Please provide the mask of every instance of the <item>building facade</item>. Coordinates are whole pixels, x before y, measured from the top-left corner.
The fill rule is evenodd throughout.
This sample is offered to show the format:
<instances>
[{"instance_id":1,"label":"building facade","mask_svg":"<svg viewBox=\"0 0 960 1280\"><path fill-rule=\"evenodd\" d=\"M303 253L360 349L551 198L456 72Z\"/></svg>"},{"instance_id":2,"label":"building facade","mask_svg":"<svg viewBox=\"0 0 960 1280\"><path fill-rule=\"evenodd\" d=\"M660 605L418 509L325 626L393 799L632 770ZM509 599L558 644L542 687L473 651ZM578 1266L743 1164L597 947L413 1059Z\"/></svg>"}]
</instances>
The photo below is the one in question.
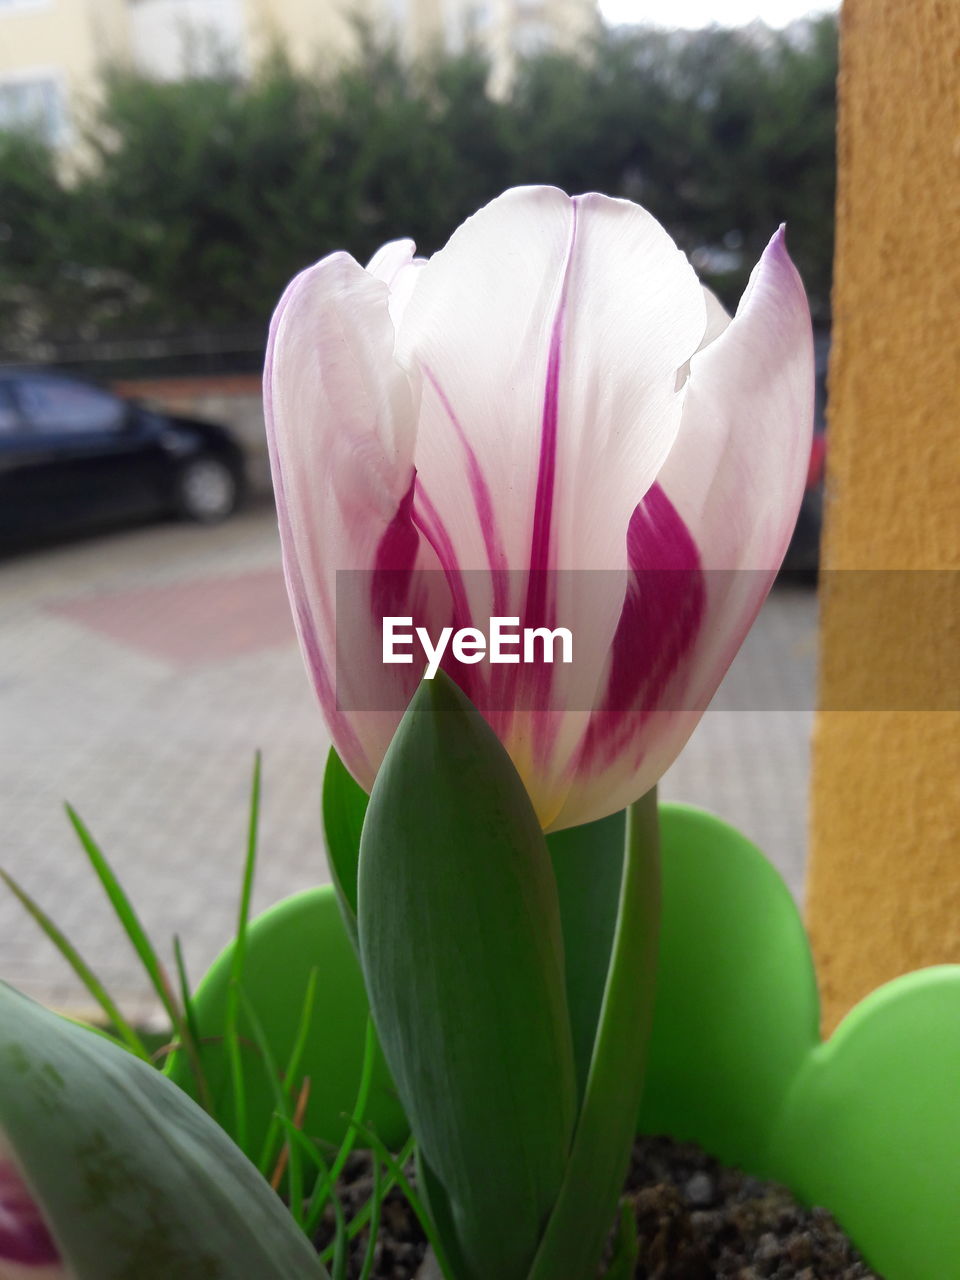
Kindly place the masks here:
<instances>
[{"instance_id":1,"label":"building facade","mask_svg":"<svg viewBox=\"0 0 960 1280\"><path fill-rule=\"evenodd\" d=\"M283 46L296 66L306 69L349 57L357 42L357 20L396 38L407 55L414 56L435 48L459 50L473 41L491 58L493 92L507 92L517 57L550 47L577 48L587 42L598 21L596 0L0 0L0 128L32 126L58 145L71 145L71 121L82 103L95 100L102 71L109 66L127 66L164 79L175 79L225 66L248 75L271 50Z\"/></svg>"}]
</instances>

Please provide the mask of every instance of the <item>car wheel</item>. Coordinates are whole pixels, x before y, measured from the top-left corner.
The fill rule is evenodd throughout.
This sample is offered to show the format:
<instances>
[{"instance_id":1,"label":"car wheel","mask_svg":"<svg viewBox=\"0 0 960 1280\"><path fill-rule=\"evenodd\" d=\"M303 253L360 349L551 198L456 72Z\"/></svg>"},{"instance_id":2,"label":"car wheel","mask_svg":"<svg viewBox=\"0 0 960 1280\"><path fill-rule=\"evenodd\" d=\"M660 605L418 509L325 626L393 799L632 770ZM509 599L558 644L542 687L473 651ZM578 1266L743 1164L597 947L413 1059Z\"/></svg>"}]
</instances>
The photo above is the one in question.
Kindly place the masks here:
<instances>
[{"instance_id":1,"label":"car wheel","mask_svg":"<svg viewBox=\"0 0 960 1280\"><path fill-rule=\"evenodd\" d=\"M225 519L235 511L239 500L239 483L234 470L225 460L209 454L197 457L184 464L178 473L175 496L177 512L185 519L201 523L215 523Z\"/></svg>"}]
</instances>

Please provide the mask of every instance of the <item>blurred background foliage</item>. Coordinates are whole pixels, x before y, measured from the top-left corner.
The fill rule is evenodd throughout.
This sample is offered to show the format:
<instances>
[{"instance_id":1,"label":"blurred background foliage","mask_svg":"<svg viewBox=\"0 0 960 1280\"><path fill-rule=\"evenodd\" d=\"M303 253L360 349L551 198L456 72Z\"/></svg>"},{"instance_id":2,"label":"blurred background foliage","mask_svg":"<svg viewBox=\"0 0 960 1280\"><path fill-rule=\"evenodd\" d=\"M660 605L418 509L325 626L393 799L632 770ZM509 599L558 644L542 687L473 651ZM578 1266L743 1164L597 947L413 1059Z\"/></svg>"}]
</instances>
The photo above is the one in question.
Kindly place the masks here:
<instances>
[{"instance_id":1,"label":"blurred background foliage","mask_svg":"<svg viewBox=\"0 0 960 1280\"><path fill-rule=\"evenodd\" d=\"M803 274L817 321L828 324L833 229L836 20L827 16L778 33L756 28L681 32L626 27L605 32L588 57L546 54L522 62L510 99L496 102L486 94L487 66L470 52L412 66L369 39L358 62L329 73L303 76L278 54L250 81L226 73L167 84L116 72L105 78L101 102L88 110L74 161L67 165L34 136L0 132L0 350L7 358L134 335L247 334L249 350L260 350L269 313L289 276L334 248L346 248L363 262L386 239L409 234L424 254L437 249L461 220L508 185L550 181L571 192L594 189L640 201L665 224L730 307L735 305L753 262L780 221L787 221L790 248Z\"/></svg>"}]
</instances>

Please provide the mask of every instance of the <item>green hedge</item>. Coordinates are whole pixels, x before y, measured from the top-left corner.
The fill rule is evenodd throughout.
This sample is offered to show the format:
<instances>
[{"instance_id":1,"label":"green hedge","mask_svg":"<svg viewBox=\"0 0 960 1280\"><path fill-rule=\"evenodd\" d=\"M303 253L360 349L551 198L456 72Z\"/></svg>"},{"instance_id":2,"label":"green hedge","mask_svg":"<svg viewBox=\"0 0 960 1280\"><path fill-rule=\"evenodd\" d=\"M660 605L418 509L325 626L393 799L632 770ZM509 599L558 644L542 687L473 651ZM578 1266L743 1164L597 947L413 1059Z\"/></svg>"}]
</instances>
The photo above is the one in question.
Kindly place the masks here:
<instances>
[{"instance_id":1,"label":"green hedge","mask_svg":"<svg viewBox=\"0 0 960 1280\"><path fill-rule=\"evenodd\" d=\"M363 261L386 238L411 234L425 253L437 248L464 217L508 185L551 181L570 191L594 189L638 199L663 220L686 250L727 248L727 263L713 257L714 285L734 303L747 271L775 226L783 219L819 319L827 319L832 241L836 51L836 23L827 17L785 34L725 31L668 33L636 28L606 33L587 57L543 55L524 62L510 101L493 102L484 91L488 68L474 53L407 67L392 51L368 46L355 64L327 76L298 74L278 55L250 82L225 74L166 84L122 73L109 76L101 104L84 125L81 172L68 174L36 138L0 133L0 348L15 354L41 339L77 342L134 334L181 334L263 327L282 286L296 270L334 248L345 247Z\"/></svg>"}]
</instances>

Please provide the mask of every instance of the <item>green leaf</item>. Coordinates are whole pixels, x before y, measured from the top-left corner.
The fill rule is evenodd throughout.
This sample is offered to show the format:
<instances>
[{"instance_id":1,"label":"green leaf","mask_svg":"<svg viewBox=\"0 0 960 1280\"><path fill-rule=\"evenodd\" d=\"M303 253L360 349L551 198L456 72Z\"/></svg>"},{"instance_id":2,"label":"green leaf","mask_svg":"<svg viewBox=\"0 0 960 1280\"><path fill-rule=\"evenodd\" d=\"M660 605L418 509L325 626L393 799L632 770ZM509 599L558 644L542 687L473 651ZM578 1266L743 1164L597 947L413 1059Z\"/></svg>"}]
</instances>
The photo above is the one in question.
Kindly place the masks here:
<instances>
[{"instance_id":1,"label":"green leaf","mask_svg":"<svg viewBox=\"0 0 960 1280\"><path fill-rule=\"evenodd\" d=\"M566 967L566 990L571 1022L579 1088L581 1098L586 1085L609 964L620 895L624 850L625 815L623 811L598 821L549 834L547 838L558 888Z\"/></svg>"},{"instance_id":2,"label":"green leaf","mask_svg":"<svg viewBox=\"0 0 960 1280\"><path fill-rule=\"evenodd\" d=\"M453 1214L445 1191L430 1167L421 1148L414 1146L414 1158L416 1181L425 1211L434 1228L436 1235L445 1244L448 1270L453 1276L468 1275L470 1268L456 1251L459 1247Z\"/></svg>"},{"instance_id":3,"label":"green leaf","mask_svg":"<svg viewBox=\"0 0 960 1280\"><path fill-rule=\"evenodd\" d=\"M28 1183L76 1280L251 1280L325 1280L326 1271L276 1195L212 1119L159 1072L116 1045L44 1009L0 983L0 1121Z\"/></svg>"},{"instance_id":4,"label":"green leaf","mask_svg":"<svg viewBox=\"0 0 960 1280\"><path fill-rule=\"evenodd\" d=\"M659 833L655 789L628 809L621 892L613 944L591 1066L565 1178L528 1280L592 1280L616 1212L634 1138L653 1012L659 937L660 893Z\"/></svg>"},{"instance_id":5,"label":"green leaf","mask_svg":"<svg viewBox=\"0 0 960 1280\"><path fill-rule=\"evenodd\" d=\"M346 769L335 750L331 748L324 776L322 806L330 872L346 927L353 943L357 946L357 882L361 832L368 803L367 795Z\"/></svg>"},{"instance_id":6,"label":"green leaf","mask_svg":"<svg viewBox=\"0 0 960 1280\"><path fill-rule=\"evenodd\" d=\"M389 748L374 785L361 839L358 904L360 956L381 1044L418 1141L447 1198L458 1238L450 1253L463 1256L475 1277L524 1280L562 1180L574 1123L576 1092L573 1050L564 981L563 948L556 885L544 837L521 780L499 740L462 692L444 676L421 683Z\"/></svg>"}]
</instances>

